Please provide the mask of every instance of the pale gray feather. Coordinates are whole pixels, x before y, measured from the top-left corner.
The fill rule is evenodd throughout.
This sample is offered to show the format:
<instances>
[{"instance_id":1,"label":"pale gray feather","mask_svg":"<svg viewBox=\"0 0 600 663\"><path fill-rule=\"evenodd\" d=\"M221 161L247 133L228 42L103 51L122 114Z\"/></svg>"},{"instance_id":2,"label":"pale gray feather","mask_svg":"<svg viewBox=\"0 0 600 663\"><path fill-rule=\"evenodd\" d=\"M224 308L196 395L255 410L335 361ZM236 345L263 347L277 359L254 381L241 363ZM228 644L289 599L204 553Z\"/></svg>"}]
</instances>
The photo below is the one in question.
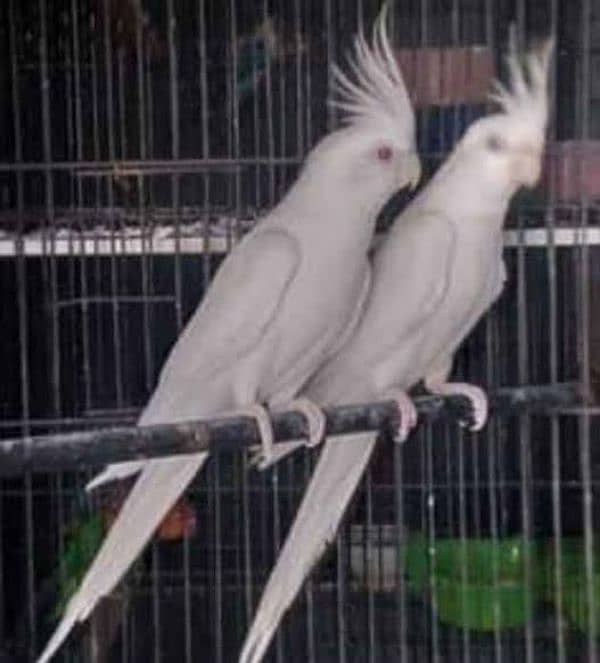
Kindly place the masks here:
<instances>
[{"instance_id":1,"label":"pale gray feather","mask_svg":"<svg viewBox=\"0 0 600 663\"><path fill-rule=\"evenodd\" d=\"M370 296L357 329L339 353L313 377L304 393L314 400L325 404L361 402L385 398L391 389L406 389L437 371L448 372L455 349L501 292L505 277L502 255L502 226L511 196L522 185L528 185L537 180L547 116L546 83L549 53L547 49L526 58L530 81L528 85L515 55L510 59L512 90L502 90L503 113L479 120L471 127L430 183L396 220L387 238L381 243L374 258ZM282 618L328 543L332 541L345 511L373 451L378 434L368 433L327 440L294 522L266 586L240 656L239 663L260 663ZM503 152L497 153L497 145L503 146Z\"/></svg>"}]
</instances>

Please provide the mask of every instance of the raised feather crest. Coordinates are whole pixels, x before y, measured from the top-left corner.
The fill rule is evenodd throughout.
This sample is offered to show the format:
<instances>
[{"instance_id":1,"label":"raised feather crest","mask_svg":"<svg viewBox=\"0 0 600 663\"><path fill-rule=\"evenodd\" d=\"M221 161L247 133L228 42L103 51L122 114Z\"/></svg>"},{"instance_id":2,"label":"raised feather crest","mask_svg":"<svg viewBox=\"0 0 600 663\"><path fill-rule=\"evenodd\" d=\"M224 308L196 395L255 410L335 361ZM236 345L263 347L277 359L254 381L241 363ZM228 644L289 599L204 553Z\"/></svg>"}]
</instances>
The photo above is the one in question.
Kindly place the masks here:
<instances>
[{"instance_id":1,"label":"raised feather crest","mask_svg":"<svg viewBox=\"0 0 600 663\"><path fill-rule=\"evenodd\" d=\"M390 43L387 30L387 18L389 11L389 2L385 2L373 27L372 42L369 47L361 28L355 38L353 52L349 54L347 59L353 76L346 75L336 64L332 65L333 83L331 105L345 111L345 122L357 125L386 126L392 125L392 131L404 133L401 138L405 140L413 136L414 116L411 104L400 69Z\"/></svg>"},{"instance_id":2,"label":"raised feather crest","mask_svg":"<svg viewBox=\"0 0 600 663\"><path fill-rule=\"evenodd\" d=\"M548 82L551 56L554 46L554 40L550 38L546 40L539 46L524 54L519 54L517 50L515 29L512 25L509 35L509 47L506 59L509 78L507 87L496 79L493 85L493 91L489 96L490 100L497 102L505 114L537 124L543 131L547 125L549 108Z\"/></svg>"}]
</instances>

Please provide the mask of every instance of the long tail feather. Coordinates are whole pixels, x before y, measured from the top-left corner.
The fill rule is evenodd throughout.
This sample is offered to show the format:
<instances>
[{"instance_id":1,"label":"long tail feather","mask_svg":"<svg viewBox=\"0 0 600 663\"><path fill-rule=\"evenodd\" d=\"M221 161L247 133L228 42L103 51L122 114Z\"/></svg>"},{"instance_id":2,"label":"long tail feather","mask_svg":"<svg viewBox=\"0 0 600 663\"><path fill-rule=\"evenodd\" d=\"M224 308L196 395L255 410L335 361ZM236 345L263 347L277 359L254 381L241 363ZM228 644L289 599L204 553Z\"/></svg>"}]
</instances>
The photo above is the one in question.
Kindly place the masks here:
<instances>
[{"instance_id":1,"label":"long tail feather","mask_svg":"<svg viewBox=\"0 0 600 663\"><path fill-rule=\"evenodd\" d=\"M133 476L143 470L146 464L146 460L138 460L134 461L128 461L112 464L108 466L100 473L93 478L86 486L86 491L90 493L107 484L118 480L122 480Z\"/></svg>"},{"instance_id":2,"label":"long tail feather","mask_svg":"<svg viewBox=\"0 0 600 663\"><path fill-rule=\"evenodd\" d=\"M363 433L334 438L327 442L311 480L295 520L264 591L252 625L246 639L238 663L259 663L265 654L282 617L292 603L305 580L329 543L333 541L347 506L357 487L374 448L377 437L377 433Z\"/></svg>"},{"instance_id":3,"label":"long tail feather","mask_svg":"<svg viewBox=\"0 0 600 663\"><path fill-rule=\"evenodd\" d=\"M207 459L208 453L202 453L149 461L133 488L79 588L67 606L64 616L37 663L45 663L52 658L77 623L86 619L100 600L112 591L149 541L160 522L177 501Z\"/></svg>"}]
</instances>

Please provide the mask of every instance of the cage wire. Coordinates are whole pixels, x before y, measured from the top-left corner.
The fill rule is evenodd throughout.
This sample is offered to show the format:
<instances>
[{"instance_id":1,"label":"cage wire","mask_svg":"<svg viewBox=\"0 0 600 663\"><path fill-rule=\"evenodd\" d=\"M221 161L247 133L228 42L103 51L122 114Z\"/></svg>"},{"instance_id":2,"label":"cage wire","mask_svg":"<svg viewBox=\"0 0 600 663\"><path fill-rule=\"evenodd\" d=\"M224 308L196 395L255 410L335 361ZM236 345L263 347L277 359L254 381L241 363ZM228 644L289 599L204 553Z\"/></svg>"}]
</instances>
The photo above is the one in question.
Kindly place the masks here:
<instances>
[{"instance_id":1,"label":"cage wire","mask_svg":"<svg viewBox=\"0 0 600 663\"><path fill-rule=\"evenodd\" d=\"M371 0L7 0L0 4L0 303L1 329L0 432L4 439L131 425L153 389L161 363L228 250L286 190L307 150L340 119L327 104L330 63L341 59L359 25L370 26L381 3ZM574 383L592 397L587 406L548 405L542 412L499 412L479 435L465 434L453 421L425 421L404 446L381 443L337 538L280 627L268 661L552 661L597 661L598 657L600 566L597 561L598 407L600 380L600 229L597 202L600 195L600 7L589 0L396 0L392 5L394 43L417 109L419 149L431 173L471 121L485 112L490 79L498 71L511 20L523 40L555 34L557 43L552 82L555 103L544 178L537 190L517 197L505 227L508 284L502 297L469 338L457 357L455 373L490 389L536 385L550 389ZM306 485L315 458L302 452L266 474L250 471L243 450L218 453L190 490L197 531L178 543L159 536L124 581L61 651L65 661L235 661L265 581ZM62 582L86 554L74 558L68 540L78 522L106 526L107 505L87 498L82 488L98 467L66 472L58 465L54 471L25 471L0 483L0 661L32 661L56 622ZM402 201L397 199L381 217L382 230Z\"/></svg>"}]
</instances>

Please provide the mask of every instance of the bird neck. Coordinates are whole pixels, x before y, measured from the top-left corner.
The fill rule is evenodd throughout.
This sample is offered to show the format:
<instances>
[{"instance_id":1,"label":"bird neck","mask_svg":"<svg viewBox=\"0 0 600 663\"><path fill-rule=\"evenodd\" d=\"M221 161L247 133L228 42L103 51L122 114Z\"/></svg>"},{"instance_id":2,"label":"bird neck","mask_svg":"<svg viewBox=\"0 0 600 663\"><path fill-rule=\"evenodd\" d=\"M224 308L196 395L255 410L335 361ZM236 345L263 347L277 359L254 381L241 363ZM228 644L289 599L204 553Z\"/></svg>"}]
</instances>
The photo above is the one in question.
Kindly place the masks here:
<instances>
[{"instance_id":1,"label":"bird neck","mask_svg":"<svg viewBox=\"0 0 600 663\"><path fill-rule=\"evenodd\" d=\"M477 168L477 164L461 163L460 157L456 154L456 158L450 158L440 169L424 192L423 199L428 208L439 205L440 211L452 212L453 216L465 223L472 219L478 223L487 218L496 230L501 229L512 197L518 189L514 182L501 177L494 177Z\"/></svg>"},{"instance_id":2,"label":"bird neck","mask_svg":"<svg viewBox=\"0 0 600 663\"><path fill-rule=\"evenodd\" d=\"M298 227L306 238L311 242L320 237L334 236L337 244L351 244L368 245L373 234L377 216L386 199L367 198L362 191L346 191L340 196L334 182L303 181L301 177L274 210L274 214L287 229Z\"/></svg>"}]
</instances>

